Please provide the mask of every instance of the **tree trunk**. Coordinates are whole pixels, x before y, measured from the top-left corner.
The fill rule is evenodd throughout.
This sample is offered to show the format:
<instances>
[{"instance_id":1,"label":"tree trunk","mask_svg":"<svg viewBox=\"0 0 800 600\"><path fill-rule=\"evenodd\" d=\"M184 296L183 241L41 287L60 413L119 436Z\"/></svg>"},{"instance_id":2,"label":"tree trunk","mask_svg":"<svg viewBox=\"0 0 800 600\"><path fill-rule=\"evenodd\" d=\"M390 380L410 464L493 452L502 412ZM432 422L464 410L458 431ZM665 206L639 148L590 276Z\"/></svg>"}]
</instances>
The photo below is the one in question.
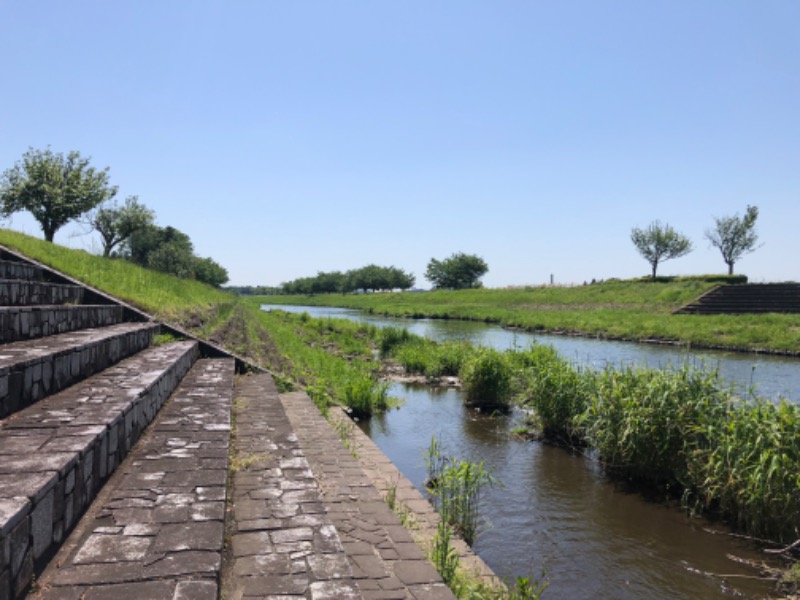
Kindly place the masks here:
<instances>
[{"instance_id":1,"label":"tree trunk","mask_svg":"<svg viewBox=\"0 0 800 600\"><path fill-rule=\"evenodd\" d=\"M728 265L729 271L728 269L728 274L729 276L734 274L734 264L733 262L729 262Z\"/></svg>"}]
</instances>

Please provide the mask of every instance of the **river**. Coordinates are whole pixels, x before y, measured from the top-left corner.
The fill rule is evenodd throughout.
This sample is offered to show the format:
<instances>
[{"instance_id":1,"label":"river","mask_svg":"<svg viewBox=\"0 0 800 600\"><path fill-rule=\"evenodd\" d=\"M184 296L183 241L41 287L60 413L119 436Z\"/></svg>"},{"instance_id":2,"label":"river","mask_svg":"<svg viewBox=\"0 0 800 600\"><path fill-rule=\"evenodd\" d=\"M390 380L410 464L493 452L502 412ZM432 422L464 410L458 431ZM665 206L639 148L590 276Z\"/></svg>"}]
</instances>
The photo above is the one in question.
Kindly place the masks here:
<instances>
[{"instance_id":1,"label":"river","mask_svg":"<svg viewBox=\"0 0 800 600\"><path fill-rule=\"evenodd\" d=\"M481 512L487 522L473 548L501 577L536 576L545 568L550 586L543 598L582 598L647 599L762 597L771 591L771 586L752 579L753 570L727 558L728 554L760 562L765 556L749 544L727 534L725 527L687 516L673 503L648 499L609 480L594 460L543 444L514 439L509 433L519 415L490 416L465 408L460 391L394 383L390 394L405 399L402 407L358 424L417 487L423 488L425 473L423 456L433 434L437 436L450 456L485 462L502 486L488 489L481 499ZM535 341L553 345L561 354L581 364L597 367L632 364L659 367L689 363L717 368L722 379L743 394L752 393L771 398L783 397L800 403L800 360L761 355L690 351L674 347L513 332L481 323L455 321L392 319L346 309L276 306L280 310L307 312L314 317L346 318L382 326L404 326L411 332L438 340L464 339L501 349L523 348Z\"/></svg>"}]
</instances>

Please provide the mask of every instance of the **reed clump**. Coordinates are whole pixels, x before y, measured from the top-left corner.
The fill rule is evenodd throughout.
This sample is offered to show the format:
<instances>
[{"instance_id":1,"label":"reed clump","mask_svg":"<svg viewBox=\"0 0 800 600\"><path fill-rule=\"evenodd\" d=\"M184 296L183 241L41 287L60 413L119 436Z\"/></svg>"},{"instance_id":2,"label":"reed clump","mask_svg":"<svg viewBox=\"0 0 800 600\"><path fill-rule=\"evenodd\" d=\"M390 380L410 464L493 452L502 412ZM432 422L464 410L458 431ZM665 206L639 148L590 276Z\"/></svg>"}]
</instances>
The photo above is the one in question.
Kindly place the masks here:
<instances>
[{"instance_id":1,"label":"reed clump","mask_svg":"<svg viewBox=\"0 0 800 600\"><path fill-rule=\"evenodd\" d=\"M495 410L507 413L510 408L512 388L512 369L506 353L489 348L481 348L463 366L460 373L467 405L484 410Z\"/></svg>"}]
</instances>

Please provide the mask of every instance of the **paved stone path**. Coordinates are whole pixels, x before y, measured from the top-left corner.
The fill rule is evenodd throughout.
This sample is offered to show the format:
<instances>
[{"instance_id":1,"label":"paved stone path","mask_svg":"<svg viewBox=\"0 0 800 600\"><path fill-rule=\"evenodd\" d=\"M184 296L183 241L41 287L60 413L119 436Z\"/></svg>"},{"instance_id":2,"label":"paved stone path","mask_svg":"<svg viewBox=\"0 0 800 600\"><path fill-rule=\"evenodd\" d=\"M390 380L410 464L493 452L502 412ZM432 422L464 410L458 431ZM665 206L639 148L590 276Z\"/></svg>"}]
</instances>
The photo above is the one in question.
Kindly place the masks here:
<instances>
[{"instance_id":1,"label":"paved stone path","mask_svg":"<svg viewBox=\"0 0 800 600\"><path fill-rule=\"evenodd\" d=\"M234 369L234 359L205 359L197 362L141 441L104 489L97 504L81 522L39 581L39 590L31 595L48 600L157 599L190 600L216 600L223 543L231 404Z\"/></svg>"},{"instance_id":2,"label":"paved stone path","mask_svg":"<svg viewBox=\"0 0 800 600\"><path fill-rule=\"evenodd\" d=\"M223 571L223 597L229 600L268 598L354 599L360 597L342 545L321 501L317 483L278 398L271 376L261 374L242 377L237 385L234 404L235 436L232 465L231 512L226 529L230 542Z\"/></svg>"},{"instance_id":3,"label":"paved stone path","mask_svg":"<svg viewBox=\"0 0 800 600\"><path fill-rule=\"evenodd\" d=\"M336 431L324 418L305 393L299 392L281 395L281 401L309 464L318 482L322 500L328 510L328 516L338 532L352 569L353 575L364 598L434 600L454 598L424 554L422 550L403 526L398 516L394 514L351 452L358 452L358 448L349 449L343 444ZM339 427L347 428L356 426L348 420Z\"/></svg>"}]
</instances>

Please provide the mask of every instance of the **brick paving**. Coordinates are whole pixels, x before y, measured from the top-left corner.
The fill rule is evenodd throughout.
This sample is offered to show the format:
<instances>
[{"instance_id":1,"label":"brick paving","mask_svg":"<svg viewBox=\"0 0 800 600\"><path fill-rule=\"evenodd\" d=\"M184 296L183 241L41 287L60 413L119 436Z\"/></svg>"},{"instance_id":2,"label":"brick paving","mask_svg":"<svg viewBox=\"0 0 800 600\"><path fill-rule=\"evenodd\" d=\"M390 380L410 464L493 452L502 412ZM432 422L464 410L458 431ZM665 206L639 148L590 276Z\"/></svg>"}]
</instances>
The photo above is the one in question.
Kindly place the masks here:
<instances>
[{"instance_id":1,"label":"brick paving","mask_svg":"<svg viewBox=\"0 0 800 600\"><path fill-rule=\"evenodd\" d=\"M218 596L218 576L222 556L234 359L203 359L196 362L152 426L103 491L102 499L84 519L40 579L39 589L31 596L48 600L144 599L215 600Z\"/></svg>"}]
</instances>

